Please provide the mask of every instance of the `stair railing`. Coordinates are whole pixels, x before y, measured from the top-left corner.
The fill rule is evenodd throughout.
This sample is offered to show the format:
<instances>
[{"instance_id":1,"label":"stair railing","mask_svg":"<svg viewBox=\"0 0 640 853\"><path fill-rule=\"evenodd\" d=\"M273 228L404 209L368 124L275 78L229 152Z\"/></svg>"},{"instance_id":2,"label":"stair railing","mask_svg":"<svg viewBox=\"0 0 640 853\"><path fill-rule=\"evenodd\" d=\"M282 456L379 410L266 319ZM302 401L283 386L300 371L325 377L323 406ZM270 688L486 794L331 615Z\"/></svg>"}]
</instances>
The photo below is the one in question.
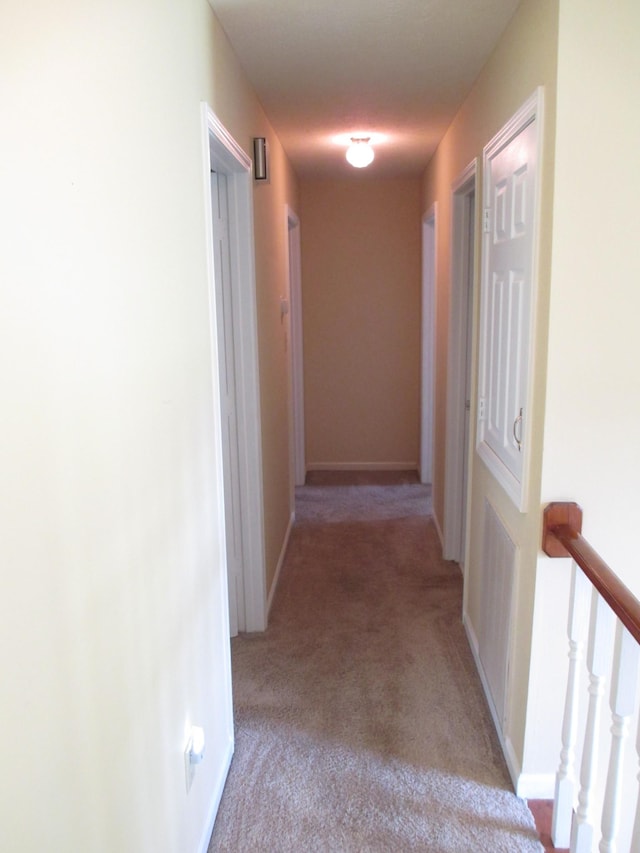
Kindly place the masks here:
<instances>
[{"instance_id":1,"label":"stair railing","mask_svg":"<svg viewBox=\"0 0 640 853\"><path fill-rule=\"evenodd\" d=\"M596 780L603 701L607 676L611 673L610 681L611 739L608 769L600 820L600 852L617 851L623 791L622 778L624 747L628 738L630 720L634 712L640 659L640 603L582 536L582 512L576 503L551 503L544 510L543 551L550 557L572 557L572 567L570 607L568 626L569 650L569 671L562 732L562 745L556 781L552 829L552 841L556 847L569 847L572 853L590 853L594 848L596 825L594 786ZM578 784L575 762L578 733L580 668L585 656L589 684L584 739ZM630 851L640 851L640 797L637 802ZM640 727L636 744L640 756Z\"/></svg>"}]
</instances>

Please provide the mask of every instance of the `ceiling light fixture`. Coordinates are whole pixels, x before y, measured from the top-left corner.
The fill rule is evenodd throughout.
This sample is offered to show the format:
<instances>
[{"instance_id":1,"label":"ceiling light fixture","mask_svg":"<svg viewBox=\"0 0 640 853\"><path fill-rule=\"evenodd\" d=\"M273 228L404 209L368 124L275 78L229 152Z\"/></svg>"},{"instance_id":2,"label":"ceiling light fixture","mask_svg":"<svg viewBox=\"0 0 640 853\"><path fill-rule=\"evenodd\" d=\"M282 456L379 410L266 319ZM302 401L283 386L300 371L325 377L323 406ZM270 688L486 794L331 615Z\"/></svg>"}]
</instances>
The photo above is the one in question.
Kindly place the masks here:
<instances>
[{"instance_id":1,"label":"ceiling light fixture","mask_svg":"<svg viewBox=\"0 0 640 853\"><path fill-rule=\"evenodd\" d=\"M374 160L374 151L370 144L370 137L352 137L350 145L346 153L346 159L351 165L357 168L362 168L367 166Z\"/></svg>"}]
</instances>

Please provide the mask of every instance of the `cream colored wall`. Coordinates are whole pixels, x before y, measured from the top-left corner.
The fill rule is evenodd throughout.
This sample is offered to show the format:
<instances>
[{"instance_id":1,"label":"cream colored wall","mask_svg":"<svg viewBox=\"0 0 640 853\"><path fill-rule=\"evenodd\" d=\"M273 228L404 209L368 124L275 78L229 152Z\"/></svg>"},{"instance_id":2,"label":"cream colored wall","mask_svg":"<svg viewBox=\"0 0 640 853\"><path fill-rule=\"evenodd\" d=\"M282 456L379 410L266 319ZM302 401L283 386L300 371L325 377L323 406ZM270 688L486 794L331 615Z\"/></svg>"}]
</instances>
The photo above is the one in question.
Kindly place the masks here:
<instances>
[{"instance_id":1,"label":"cream colored wall","mask_svg":"<svg viewBox=\"0 0 640 853\"><path fill-rule=\"evenodd\" d=\"M640 90L640 6L632 0L611 4L601 0L565 0L560 4L557 127L552 268L547 383L541 492L543 504L553 500L576 500L584 511L583 533L601 555L640 598L640 574L637 568L637 514L640 476L640 340L636 326L640 308L640 253L637 246L638 199L640 195L640 123L637 106ZM548 607L559 600L566 614L569 567L565 562L539 556L534 632L539 653L539 683L548 683L544 649L552 622ZM527 738L527 750L534 762L537 751L533 730ZM542 727L551 725L542 706L538 711ZM634 798L626 811L633 815ZM635 780L630 780L629 791L635 790ZM635 756L628 759L631 774Z\"/></svg>"},{"instance_id":2,"label":"cream colored wall","mask_svg":"<svg viewBox=\"0 0 640 853\"><path fill-rule=\"evenodd\" d=\"M216 768L226 758L231 734L225 584L220 554L220 476L210 349L200 102L206 100L246 150L253 135L268 135L275 161L271 186L256 192L256 228L268 563L272 574L289 514L286 382L277 304L284 267L284 199L295 206L295 179L205 0L130 3L70 0L57 3L5 3L0 38L3 125L0 176L2 248L0 255L0 388L4 402L0 428L1 554L0 670L2 674L0 849L15 851L196 851L205 842L219 780ZM186 731L191 722L205 727L207 751L189 796L185 792L183 754Z\"/></svg>"},{"instance_id":3,"label":"cream colored wall","mask_svg":"<svg viewBox=\"0 0 640 853\"><path fill-rule=\"evenodd\" d=\"M601 0L562 0L560 19L560 59L558 77L558 123L549 359L545 427L545 453L542 484L544 500L571 498L583 505L585 533L594 546L640 596L640 574L634 567L637 562L635 540L640 472L640 344L637 320L640 310L640 255L637 244L638 202L640 195L640 122L637 106L640 90L640 5L632 0L621 0L613 6Z\"/></svg>"},{"instance_id":4,"label":"cream colored wall","mask_svg":"<svg viewBox=\"0 0 640 853\"><path fill-rule=\"evenodd\" d=\"M363 465L401 465L416 468L419 460L420 269L420 182L412 179L376 180L360 176L347 181L311 180L301 181L301 238L303 298L306 459L308 467Z\"/></svg>"},{"instance_id":5,"label":"cream colored wall","mask_svg":"<svg viewBox=\"0 0 640 853\"><path fill-rule=\"evenodd\" d=\"M540 462L542 451L547 325L550 274L555 114L556 58L558 4L553 0L523 0L428 166L424 179L423 210L438 202L437 243L437 297L434 509L441 526L444 522L444 470L446 429L447 351L450 298L451 185L474 157L479 161L477 204L480 210L482 149L539 85L545 87L544 131L542 163L541 230L538 270L537 330L534 356L533 473L529 486L530 513L520 514L474 452L475 436L471 441L471 505L466 554L465 605L467 619L473 626L480 608L480 565L485 496L491 501L519 548L510 689L510 706L505 735L517 771L523 760L529 686L529 660L531 653L531 630L539 533ZM474 315L477 330L478 290L477 282ZM477 358L474 352L474 376ZM481 235L476 233L478 247ZM472 413L476 404L474 392Z\"/></svg>"}]
</instances>

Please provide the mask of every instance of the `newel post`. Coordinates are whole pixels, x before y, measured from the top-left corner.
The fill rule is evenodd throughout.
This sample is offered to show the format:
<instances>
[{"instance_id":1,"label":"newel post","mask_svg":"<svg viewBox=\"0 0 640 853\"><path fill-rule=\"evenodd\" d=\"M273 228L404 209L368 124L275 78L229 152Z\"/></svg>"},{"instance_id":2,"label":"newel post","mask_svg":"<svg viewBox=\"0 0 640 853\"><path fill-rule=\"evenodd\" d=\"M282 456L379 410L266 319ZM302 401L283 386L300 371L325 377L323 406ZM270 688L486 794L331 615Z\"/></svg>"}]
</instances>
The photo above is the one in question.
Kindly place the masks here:
<instances>
[{"instance_id":1,"label":"newel post","mask_svg":"<svg viewBox=\"0 0 640 853\"><path fill-rule=\"evenodd\" d=\"M563 528L563 532L572 533L574 537L582 532L582 521L583 515L582 510L576 502L552 502L547 505L543 513L543 532L542 549L547 556L555 558L571 556L554 532L555 528Z\"/></svg>"}]
</instances>

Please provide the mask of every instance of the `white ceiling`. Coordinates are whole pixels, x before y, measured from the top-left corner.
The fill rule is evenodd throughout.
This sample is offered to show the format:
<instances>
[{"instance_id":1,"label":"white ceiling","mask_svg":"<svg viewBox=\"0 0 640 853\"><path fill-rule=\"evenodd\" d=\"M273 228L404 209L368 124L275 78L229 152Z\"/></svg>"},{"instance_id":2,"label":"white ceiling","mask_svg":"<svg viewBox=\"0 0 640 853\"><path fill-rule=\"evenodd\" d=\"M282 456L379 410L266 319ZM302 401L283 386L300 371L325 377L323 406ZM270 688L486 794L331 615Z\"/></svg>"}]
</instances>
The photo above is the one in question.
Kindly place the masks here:
<instances>
[{"instance_id":1,"label":"white ceiling","mask_svg":"<svg viewBox=\"0 0 640 853\"><path fill-rule=\"evenodd\" d=\"M345 162L344 155L351 134L367 134L375 141L376 159L366 172L380 176L420 174L514 12L520 0L209 0L283 145L299 176L345 176L356 171Z\"/></svg>"}]
</instances>

